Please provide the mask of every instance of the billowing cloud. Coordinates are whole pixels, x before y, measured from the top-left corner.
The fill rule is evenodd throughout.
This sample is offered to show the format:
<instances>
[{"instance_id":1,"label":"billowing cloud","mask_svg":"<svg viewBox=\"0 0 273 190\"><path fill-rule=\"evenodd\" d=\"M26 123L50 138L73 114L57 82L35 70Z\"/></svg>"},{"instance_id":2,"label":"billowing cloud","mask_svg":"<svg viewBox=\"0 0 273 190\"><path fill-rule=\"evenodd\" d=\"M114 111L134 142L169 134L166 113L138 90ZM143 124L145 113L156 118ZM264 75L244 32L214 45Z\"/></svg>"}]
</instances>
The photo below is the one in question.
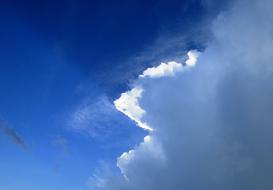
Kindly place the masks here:
<instances>
[{"instance_id":1,"label":"billowing cloud","mask_svg":"<svg viewBox=\"0 0 273 190\"><path fill-rule=\"evenodd\" d=\"M162 77L173 76L178 72L182 71L183 67L184 66L180 63L173 61L166 63L161 63L159 66L155 67L148 68L145 70L144 70L143 74L139 75L140 78L150 77L151 78L158 78ZM185 65L189 66L193 66L196 64L199 54L199 52L195 50L192 50L187 53L188 57L188 58L185 63Z\"/></svg>"},{"instance_id":2,"label":"billowing cloud","mask_svg":"<svg viewBox=\"0 0 273 190\"><path fill-rule=\"evenodd\" d=\"M268 190L273 189L273 137L273 99L273 43L273 13L271 9L273 5L271 0L252 0L236 2L231 10L221 14L216 20L212 29L214 38L206 49L199 57L188 54L191 61L186 62L183 72L176 72L170 76L169 72L161 72L162 77L153 77L146 73L146 77L139 77L135 82L132 90L124 93L135 99L124 98L123 105L118 109L137 122L145 123L153 129L149 131L149 135L134 149L122 154L117 160L117 165L121 171L121 177L107 173L107 177L103 178L103 185L98 186L94 189L111 190L176 190L180 189L195 190L223 190L240 189L255 190L259 189ZM141 92L137 96L133 93L129 94L135 88L141 88ZM156 73L154 68L147 73ZM188 70L190 65L196 66Z\"/></svg>"},{"instance_id":3,"label":"billowing cloud","mask_svg":"<svg viewBox=\"0 0 273 190\"><path fill-rule=\"evenodd\" d=\"M189 58L187 59L189 60L186 60L185 64L189 66L193 66L197 63L198 57L200 53L198 51L194 50L190 51L187 53L187 54Z\"/></svg>"},{"instance_id":4,"label":"billowing cloud","mask_svg":"<svg viewBox=\"0 0 273 190\"><path fill-rule=\"evenodd\" d=\"M126 115L131 119L137 123L137 125L144 129L152 131L152 127L151 127L145 122L141 121L146 112L139 105L138 99L139 100L140 99L143 92L143 88L141 85L137 85L129 91L126 92L121 94L120 98L114 101L114 106L115 104L116 109L120 111ZM153 78L170 77L175 75L175 73L180 72L183 70L183 63L171 62L166 63L161 63L159 66L155 67L147 68L139 77L140 81L147 77L149 78ZM193 66L196 64L198 56L199 56L199 52L195 50L193 50L188 52L188 58L185 63L185 66Z\"/></svg>"},{"instance_id":5,"label":"billowing cloud","mask_svg":"<svg viewBox=\"0 0 273 190\"><path fill-rule=\"evenodd\" d=\"M137 123L141 128L149 130L153 130L144 122L141 122L141 119L145 113L145 111L140 107L138 103L138 99L140 98L143 91L144 90L140 87L136 87L131 90L127 92L121 94L120 98L114 101L114 105L116 106L116 109L120 111L126 115L131 119Z\"/></svg>"},{"instance_id":6,"label":"billowing cloud","mask_svg":"<svg viewBox=\"0 0 273 190\"><path fill-rule=\"evenodd\" d=\"M182 69L182 65L176 62L168 62L167 64L165 63L161 63L159 66L146 69L140 77L143 78L145 77L156 78L168 76L173 76L174 74Z\"/></svg>"}]
</instances>

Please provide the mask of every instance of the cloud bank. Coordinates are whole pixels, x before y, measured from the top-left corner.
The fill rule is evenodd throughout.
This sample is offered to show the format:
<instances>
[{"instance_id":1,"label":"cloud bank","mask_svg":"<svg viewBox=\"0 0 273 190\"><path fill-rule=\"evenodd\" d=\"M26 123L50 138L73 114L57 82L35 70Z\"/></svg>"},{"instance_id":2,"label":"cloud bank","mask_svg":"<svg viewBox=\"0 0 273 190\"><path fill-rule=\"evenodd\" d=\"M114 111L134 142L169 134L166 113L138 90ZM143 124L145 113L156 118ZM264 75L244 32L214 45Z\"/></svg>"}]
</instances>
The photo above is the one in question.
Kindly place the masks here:
<instances>
[{"instance_id":1,"label":"cloud bank","mask_svg":"<svg viewBox=\"0 0 273 190\"><path fill-rule=\"evenodd\" d=\"M135 121L141 128L143 123L153 130L148 130L149 135L134 149L124 153L116 160L122 176L112 175L108 173L96 179L101 184L97 187L95 179L93 189L108 190L176 190L180 189L195 190L232 190L255 190L259 189L268 190L273 190L273 137L273 85L273 13L271 9L273 2L269 0L249 1L239 1L227 12L223 13L216 19L212 30L214 38L206 49L199 57L197 62L198 53L188 54L189 58L183 67L178 63L160 65L156 68L147 69L135 82L131 91L123 93L119 99L115 101L116 108Z\"/></svg>"}]
</instances>

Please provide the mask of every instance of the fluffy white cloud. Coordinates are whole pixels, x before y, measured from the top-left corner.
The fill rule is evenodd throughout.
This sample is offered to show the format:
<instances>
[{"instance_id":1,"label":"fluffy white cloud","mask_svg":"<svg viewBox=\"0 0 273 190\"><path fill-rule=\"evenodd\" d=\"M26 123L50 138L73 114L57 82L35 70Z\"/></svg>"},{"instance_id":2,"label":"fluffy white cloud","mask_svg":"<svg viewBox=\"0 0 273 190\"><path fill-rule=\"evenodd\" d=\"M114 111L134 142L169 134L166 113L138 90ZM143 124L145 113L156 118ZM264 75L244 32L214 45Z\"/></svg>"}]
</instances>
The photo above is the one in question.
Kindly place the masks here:
<instances>
[{"instance_id":1,"label":"fluffy white cloud","mask_svg":"<svg viewBox=\"0 0 273 190\"><path fill-rule=\"evenodd\" d=\"M141 119L145 113L145 110L144 110L140 107L138 103L138 99L141 98L141 93L142 95L143 89L140 87L136 87L131 90L127 92L121 94L120 98L114 101L114 104L117 109L126 115L131 119L137 123L141 128L148 130L152 130L153 129L146 124L146 123L141 121Z\"/></svg>"},{"instance_id":2,"label":"fluffy white cloud","mask_svg":"<svg viewBox=\"0 0 273 190\"><path fill-rule=\"evenodd\" d=\"M185 61L186 65L191 66L193 66L197 63L198 57L200 53L198 51L194 50L190 51L187 53L187 54L189 58L187 58L189 59Z\"/></svg>"},{"instance_id":3,"label":"fluffy white cloud","mask_svg":"<svg viewBox=\"0 0 273 190\"><path fill-rule=\"evenodd\" d=\"M182 70L182 64L175 62L168 62L167 64L165 63L161 63L159 66L146 69L139 77L143 78L145 77L156 78L168 76L172 76L177 72Z\"/></svg>"},{"instance_id":4,"label":"fluffy white cloud","mask_svg":"<svg viewBox=\"0 0 273 190\"><path fill-rule=\"evenodd\" d=\"M182 71L183 69L183 65L180 63L173 61L166 63L162 63L158 66L156 67L147 68L140 76L139 74L139 78L143 78L147 77L154 78L158 78L162 77L173 76L178 72ZM196 63L200 52L199 52L195 50L192 50L187 53L188 57L188 58L185 63L186 66L194 66Z\"/></svg>"},{"instance_id":5,"label":"fluffy white cloud","mask_svg":"<svg viewBox=\"0 0 273 190\"><path fill-rule=\"evenodd\" d=\"M135 84L135 88L141 88L140 93L125 92L130 98L121 96L125 105L117 108L137 122L145 123L153 128L146 139L132 150L120 156L117 163L124 177L120 178L109 177L105 178L104 186L96 189L111 190L175 190L179 189L196 190L223 190L240 189L255 190L259 189L268 190L273 190L273 151L273 116L273 85L273 14L271 10L273 4L272 0L263 0L257 1L252 0L236 2L231 10L220 15L214 23L213 32L214 39L198 59L198 63L193 69L185 69L185 72L159 72L161 77L151 77L151 74L138 78ZM197 58L196 54L189 54L190 60L185 65L195 65ZM157 73L155 68L147 73Z\"/></svg>"}]
</instances>

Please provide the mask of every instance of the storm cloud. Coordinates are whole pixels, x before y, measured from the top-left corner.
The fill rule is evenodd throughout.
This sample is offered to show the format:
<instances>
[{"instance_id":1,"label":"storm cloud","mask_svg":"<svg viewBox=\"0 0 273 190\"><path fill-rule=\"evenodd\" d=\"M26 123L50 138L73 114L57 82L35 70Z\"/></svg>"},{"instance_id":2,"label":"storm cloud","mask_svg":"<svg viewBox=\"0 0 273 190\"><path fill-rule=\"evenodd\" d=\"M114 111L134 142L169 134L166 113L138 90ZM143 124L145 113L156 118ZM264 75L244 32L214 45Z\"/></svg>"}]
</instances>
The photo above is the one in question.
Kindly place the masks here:
<instances>
[{"instance_id":1,"label":"storm cloud","mask_svg":"<svg viewBox=\"0 0 273 190\"><path fill-rule=\"evenodd\" d=\"M93 189L112 190L201 190L242 190L273 189L273 116L273 28L273 2L269 0L237 1L229 11L221 13L215 21L212 29L213 39L205 50L200 55L197 62L194 66L185 65L181 71L174 74L160 77L140 77L134 82L131 92L135 89L141 89L141 94L134 97L134 103L124 109L116 105L118 110L122 111L132 119L134 115L130 114L130 110L136 110L135 106L142 111L135 120L138 124L143 123L151 128L143 142L133 149L122 154L117 160L117 165L121 172L121 177L115 174L110 175L109 171L97 178L98 186L93 179ZM146 69L142 76L153 76ZM151 72L156 73L156 68L150 68ZM123 95L115 103L122 99ZM130 95L129 91L124 93ZM126 104L126 100L121 103Z\"/></svg>"}]
</instances>

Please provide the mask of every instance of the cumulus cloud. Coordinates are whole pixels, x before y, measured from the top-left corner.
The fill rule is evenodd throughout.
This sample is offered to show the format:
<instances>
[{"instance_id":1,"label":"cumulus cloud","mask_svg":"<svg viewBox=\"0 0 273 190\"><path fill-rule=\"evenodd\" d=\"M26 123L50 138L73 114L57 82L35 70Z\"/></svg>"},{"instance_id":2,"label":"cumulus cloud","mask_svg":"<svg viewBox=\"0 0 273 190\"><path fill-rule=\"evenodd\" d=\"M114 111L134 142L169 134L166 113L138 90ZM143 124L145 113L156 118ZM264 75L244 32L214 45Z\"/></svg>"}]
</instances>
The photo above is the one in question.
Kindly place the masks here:
<instances>
[{"instance_id":1,"label":"cumulus cloud","mask_svg":"<svg viewBox=\"0 0 273 190\"><path fill-rule=\"evenodd\" d=\"M180 63L173 61L166 63L161 63L159 66L155 67L148 68L145 70L144 70L143 74L139 75L140 78L150 77L151 78L158 78L162 77L173 76L178 72L182 71L183 67L184 66ZM185 63L185 65L190 66L194 66L196 63L200 52L199 52L195 50L192 50L187 53L188 57L188 58Z\"/></svg>"},{"instance_id":2,"label":"cumulus cloud","mask_svg":"<svg viewBox=\"0 0 273 190\"><path fill-rule=\"evenodd\" d=\"M167 64L165 63L161 63L159 66L146 69L140 76L141 78L148 77L153 78L157 78L167 76L172 76L177 72L182 69L182 65L176 62L168 62Z\"/></svg>"},{"instance_id":3,"label":"cumulus cloud","mask_svg":"<svg viewBox=\"0 0 273 190\"><path fill-rule=\"evenodd\" d=\"M140 98L143 91L144 90L140 87L136 87L131 90L121 94L120 98L114 101L114 106L115 104L116 109L120 111L126 115L134 121L142 128L148 130L152 130L145 122L141 122L141 119L145 112L139 105L138 103L138 99Z\"/></svg>"},{"instance_id":4,"label":"cumulus cloud","mask_svg":"<svg viewBox=\"0 0 273 190\"><path fill-rule=\"evenodd\" d=\"M194 50L190 51L187 53L187 54L189 58L187 59L189 60L186 60L185 64L189 66L194 66L196 64L198 57L200 53L198 51Z\"/></svg>"},{"instance_id":5,"label":"cumulus cloud","mask_svg":"<svg viewBox=\"0 0 273 190\"><path fill-rule=\"evenodd\" d=\"M138 99L139 100L140 99L143 92L143 87L141 86L136 86L130 90L126 92L121 94L120 98L114 101L114 106L115 104L116 109L128 116L131 119L137 123L137 125L144 129L152 131L152 127L150 126L145 122L141 121L146 112L139 105ZM144 74L139 75L139 80L141 80L146 77L151 78L171 77L175 75L175 73L180 72L183 70L183 65L182 63L174 62L168 62L167 64L162 62L159 66L155 67L148 68L142 73ZM188 52L188 58L185 63L186 66L193 66L196 64L198 56L199 56L199 52L195 50L193 50Z\"/></svg>"},{"instance_id":6,"label":"cumulus cloud","mask_svg":"<svg viewBox=\"0 0 273 190\"><path fill-rule=\"evenodd\" d=\"M273 85L273 14L271 10L273 4L271 0L263 0L257 1L237 1L230 10L222 14L216 19L212 30L214 38L204 52L199 56L188 54L189 59L182 68L183 72L176 72L170 75L169 72L159 72L162 77L151 77L151 73L158 73L153 69L146 73L146 77L139 77L133 86L132 90L136 88L141 89L139 94L126 92L132 99L123 97L123 105L118 109L137 122L145 123L152 128L145 140L133 149L121 155L116 161L123 177L108 174L103 180L103 185L92 189L111 190L175 190L179 189L196 190L223 190L240 189L255 190L259 189L268 190L273 189L273 151L273 116ZM192 65L196 66L188 69Z\"/></svg>"}]
</instances>

